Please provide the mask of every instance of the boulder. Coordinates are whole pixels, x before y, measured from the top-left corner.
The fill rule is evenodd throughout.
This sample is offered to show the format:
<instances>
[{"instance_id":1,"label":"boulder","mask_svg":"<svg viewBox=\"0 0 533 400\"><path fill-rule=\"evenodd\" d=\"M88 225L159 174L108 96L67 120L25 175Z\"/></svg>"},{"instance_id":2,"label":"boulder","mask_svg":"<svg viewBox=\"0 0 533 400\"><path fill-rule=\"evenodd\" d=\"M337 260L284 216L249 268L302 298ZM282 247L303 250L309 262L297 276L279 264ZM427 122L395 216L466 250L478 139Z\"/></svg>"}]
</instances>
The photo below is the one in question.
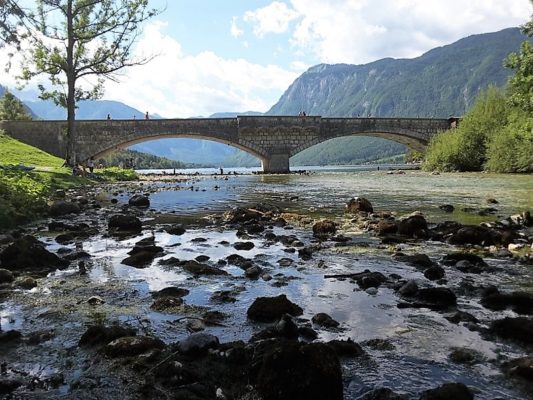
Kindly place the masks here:
<instances>
[{"instance_id":1,"label":"boulder","mask_svg":"<svg viewBox=\"0 0 533 400\"><path fill-rule=\"evenodd\" d=\"M409 280L399 288L398 292L400 295L410 297L415 295L418 291L418 286L415 280Z\"/></svg>"},{"instance_id":2,"label":"boulder","mask_svg":"<svg viewBox=\"0 0 533 400\"><path fill-rule=\"evenodd\" d=\"M499 232L493 229L482 226L464 226L449 238L449 243L456 245L463 245L467 244L488 246L497 244L501 243L502 236Z\"/></svg>"},{"instance_id":3,"label":"boulder","mask_svg":"<svg viewBox=\"0 0 533 400\"><path fill-rule=\"evenodd\" d=\"M62 200L58 200L53 202L49 209L49 213L52 217L56 217L65 215L69 214L78 213L81 211L79 204Z\"/></svg>"},{"instance_id":4,"label":"boulder","mask_svg":"<svg viewBox=\"0 0 533 400\"><path fill-rule=\"evenodd\" d=\"M398 227L396 222L395 221L387 220L380 220L373 228L376 232L378 236L383 236L397 233Z\"/></svg>"},{"instance_id":5,"label":"boulder","mask_svg":"<svg viewBox=\"0 0 533 400\"><path fill-rule=\"evenodd\" d=\"M148 208L150 205L150 201L148 197L143 195L134 195L129 199L128 204L131 206L142 208Z\"/></svg>"},{"instance_id":6,"label":"boulder","mask_svg":"<svg viewBox=\"0 0 533 400\"><path fill-rule=\"evenodd\" d=\"M294 316L303 315L303 311L302 308L288 300L284 294L274 297L257 297L247 311L247 315L249 319L260 322L273 322L279 320L285 313Z\"/></svg>"},{"instance_id":7,"label":"boulder","mask_svg":"<svg viewBox=\"0 0 533 400\"><path fill-rule=\"evenodd\" d=\"M293 341L277 340L273 342L263 343L261 349L254 352L253 364L257 365L257 371L254 382L259 393L264 400L278 400L282 399L301 400L343 400L343 394L342 373L339 361L329 345L319 343L303 344Z\"/></svg>"},{"instance_id":8,"label":"boulder","mask_svg":"<svg viewBox=\"0 0 533 400\"><path fill-rule=\"evenodd\" d=\"M474 396L471 390L467 386L462 383L446 383L434 389L428 390L422 393L420 400L473 400Z\"/></svg>"},{"instance_id":9,"label":"boulder","mask_svg":"<svg viewBox=\"0 0 533 400\"><path fill-rule=\"evenodd\" d=\"M528 356L512 360L504 364L504 371L511 376L521 378L533 383L533 356Z\"/></svg>"},{"instance_id":10,"label":"boulder","mask_svg":"<svg viewBox=\"0 0 533 400\"><path fill-rule=\"evenodd\" d=\"M142 224L140 220L136 217L132 215L118 214L113 216L109 219L108 226L109 230L113 233L122 233L120 232L129 233L140 233L142 230Z\"/></svg>"},{"instance_id":11,"label":"boulder","mask_svg":"<svg viewBox=\"0 0 533 400\"><path fill-rule=\"evenodd\" d=\"M533 314L533 294L526 292L518 292L518 291L507 293L501 293L496 289L484 293L481 299L481 304L486 308L496 311L500 311L509 308L519 314Z\"/></svg>"},{"instance_id":12,"label":"boulder","mask_svg":"<svg viewBox=\"0 0 533 400\"><path fill-rule=\"evenodd\" d=\"M248 241L246 242L238 242L234 243L233 247L237 250L241 250L248 251L254 248L255 246L253 242Z\"/></svg>"},{"instance_id":13,"label":"boulder","mask_svg":"<svg viewBox=\"0 0 533 400\"><path fill-rule=\"evenodd\" d=\"M313 235L317 237L324 237L329 235L333 235L335 234L337 229L336 224L334 221L328 220L323 220L315 223L312 228L313 230Z\"/></svg>"},{"instance_id":14,"label":"boulder","mask_svg":"<svg viewBox=\"0 0 533 400\"><path fill-rule=\"evenodd\" d=\"M210 334L204 333L194 333L183 340L179 341L177 345L177 349L183 354L190 355L199 355L207 353L207 350L217 348L219 344L219 339L215 336Z\"/></svg>"},{"instance_id":15,"label":"boulder","mask_svg":"<svg viewBox=\"0 0 533 400\"><path fill-rule=\"evenodd\" d=\"M417 254L409 255L401 253L397 253L392 256L397 261L404 262L413 266L426 268L430 267L434 265L434 263L427 255L419 253Z\"/></svg>"},{"instance_id":16,"label":"boulder","mask_svg":"<svg viewBox=\"0 0 533 400\"><path fill-rule=\"evenodd\" d=\"M194 275L227 275L227 272L221 269L211 266L207 264L200 263L194 260L187 261L183 261L178 264L186 271Z\"/></svg>"},{"instance_id":17,"label":"boulder","mask_svg":"<svg viewBox=\"0 0 533 400\"><path fill-rule=\"evenodd\" d=\"M165 229L167 233L174 235L183 235L186 231L186 230L182 224L175 224Z\"/></svg>"},{"instance_id":18,"label":"boulder","mask_svg":"<svg viewBox=\"0 0 533 400\"><path fill-rule=\"evenodd\" d=\"M12 272L8 270L0 268L0 284L9 283L13 282L14 281L14 277Z\"/></svg>"},{"instance_id":19,"label":"boulder","mask_svg":"<svg viewBox=\"0 0 533 400\"><path fill-rule=\"evenodd\" d=\"M236 207L231 210L227 211L223 216L224 221L230 223L242 223L250 221L257 221L262 219L263 213L259 212L259 211L241 207Z\"/></svg>"},{"instance_id":20,"label":"boulder","mask_svg":"<svg viewBox=\"0 0 533 400\"><path fill-rule=\"evenodd\" d=\"M520 344L531 345L533 344L533 319L522 317L507 317L502 319L496 320L491 323L488 332L493 334L501 338L516 342Z\"/></svg>"},{"instance_id":21,"label":"boulder","mask_svg":"<svg viewBox=\"0 0 533 400\"><path fill-rule=\"evenodd\" d=\"M155 292L153 292L152 295L153 298L164 297L183 297L189 294L189 290L187 289L175 287L167 287Z\"/></svg>"},{"instance_id":22,"label":"boulder","mask_svg":"<svg viewBox=\"0 0 533 400\"><path fill-rule=\"evenodd\" d=\"M435 265L428 268L424 271L424 276L428 279L432 281L438 280L443 278L445 276L445 272L443 268L437 265Z\"/></svg>"},{"instance_id":23,"label":"boulder","mask_svg":"<svg viewBox=\"0 0 533 400\"><path fill-rule=\"evenodd\" d=\"M122 357L129 357L141 354L157 349L162 349L166 346L161 340L153 337L143 336L124 336L112 341L105 346L103 350L106 355L113 358Z\"/></svg>"},{"instance_id":24,"label":"boulder","mask_svg":"<svg viewBox=\"0 0 533 400\"><path fill-rule=\"evenodd\" d=\"M361 197L357 197L350 199L345 206L345 211L348 213L357 214L355 213L363 212L372 213L373 211L373 207L369 200L365 198Z\"/></svg>"},{"instance_id":25,"label":"boulder","mask_svg":"<svg viewBox=\"0 0 533 400\"><path fill-rule=\"evenodd\" d=\"M325 313L317 313L319 314L315 314L312 318L312 322L317 325L322 327L329 328L335 328L339 326L339 322L335 321L331 316Z\"/></svg>"},{"instance_id":26,"label":"boulder","mask_svg":"<svg viewBox=\"0 0 533 400\"><path fill-rule=\"evenodd\" d=\"M137 268L143 268L149 266L157 255L157 253L142 250L128 257L121 261L122 264L130 266Z\"/></svg>"},{"instance_id":27,"label":"boulder","mask_svg":"<svg viewBox=\"0 0 533 400\"><path fill-rule=\"evenodd\" d=\"M327 343L333 350L335 354L339 357L358 357L364 355L365 353L361 346L357 343L349 339L346 340L332 340Z\"/></svg>"},{"instance_id":28,"label":"boulder","mask_svg":"<svg viewBox=\"0 0 533 400\"><path fill-rule=\"evenodd\" d=\"M36 273L45 275L58 269L65 269L70 263L45 249L44 244L34 237L27 235L16 240L0 253L0 262L3 268L13 271L30 271Z\"/></svg>"},{"instance_id":29,"label":"boulder","mask_svg":"<svg viewBox=\"0 0 533 400\"><path fill-rule=\"evenodd\" d=\"M258 279L262 272L262 271L261 267L255 265L251 267L246 269L245 272L245 276L250 279Z\"/></svg>"},{"instance_id":30,"label":"boulder","mask_svg":"<svg viewBox=\"0 0 533 400\"><path fill-rule=\"evenodd\" d=\"M104 345L109 343L118 338L128 336L134 336L136 333L134 329L128 327L124 327L117 325L108 326L98 325L92 325L94 326L89 326L85 333L84 333L77 344L81 347L85 347L83 346L91 347L99 345Z\"/></svg>"},{"instance_id":31,"label":"boulder","mask_svg":"<svg viewBox=\"0 0 533 400\"><path fill-rule=\"evenodd\" d=\"M397 233L408 237L415 237L419 238L422 237L426 237L428 228L427 223L425 219L422 215L414 214L402 219L398 223L398 228Z\"/></svg>"}]
</instances>

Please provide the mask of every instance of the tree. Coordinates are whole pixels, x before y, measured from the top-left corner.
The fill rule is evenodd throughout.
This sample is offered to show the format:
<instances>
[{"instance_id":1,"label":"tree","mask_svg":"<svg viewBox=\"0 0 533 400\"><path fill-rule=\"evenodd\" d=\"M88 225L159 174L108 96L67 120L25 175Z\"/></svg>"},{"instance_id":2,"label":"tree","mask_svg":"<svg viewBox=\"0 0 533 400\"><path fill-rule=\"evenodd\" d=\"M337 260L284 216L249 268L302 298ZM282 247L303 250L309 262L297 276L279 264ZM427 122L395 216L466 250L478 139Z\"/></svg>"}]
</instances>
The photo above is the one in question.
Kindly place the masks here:
<instances>
[{"instance_id":1,"label":"tree","mask_svg":"<svg viewBox=\"0 0 533 400\"><path fill-rule=\"evenodd\" d=\"M30 115L27 111L23 103L16 97L10 92L6 90L3 97L0 100L0 120L30 120L32 119Z\"/></svg>"},{"instance_id":2,"label":"tree","mask_svg":"<svg viewBox=\"0 0 533 400\"><path fill-rule=\"evenodd\" d=\"M20 34L16 30L21 23L25 14L22 8L21 9L14 0L0 0L0 46L4 44L10 44L19 45Z\"/></svg>"},{"instance_id":3,"label":"tree","mask_svg":"<svg viewBox=\"0 0 533 400\"><path fill-rule=\"evenodd\" d=\"M75 153L76 133L75 115L76 103L81 100L98 99L103 95L103 85L106 79L117 81L119 72L126 67L145 64L154 57L135 58L132 53L133 46L141 31L142 23L161 12L148 7L148 0L37 0L37 10L31 21L35 31L30 35L31 50L26 54L22 77L26 82L36 76L43 74L48 76L52 88L39 85L41 99L48 99L67 109L67 148L66 159L70 166L77 162ZM80 85L82 79L85 86Z\"/></svg>"},{"instance_id":4,"label":"tree","mask_svg":"<svg viewBox=\"0 0 533 400\"><path fill-rule=\"evenodd\" d=\"M509 80L509 97L510 103L527 112L533 113L533 45L527 40L522 43L520 52L516 53L511 53L506 60L505 66L512 69L516 72ZM533 14L528 22L522 26L522 32L528 36L533 38ZM533 0L531 1L533 5Z\"/></svg>"}]
</instances>

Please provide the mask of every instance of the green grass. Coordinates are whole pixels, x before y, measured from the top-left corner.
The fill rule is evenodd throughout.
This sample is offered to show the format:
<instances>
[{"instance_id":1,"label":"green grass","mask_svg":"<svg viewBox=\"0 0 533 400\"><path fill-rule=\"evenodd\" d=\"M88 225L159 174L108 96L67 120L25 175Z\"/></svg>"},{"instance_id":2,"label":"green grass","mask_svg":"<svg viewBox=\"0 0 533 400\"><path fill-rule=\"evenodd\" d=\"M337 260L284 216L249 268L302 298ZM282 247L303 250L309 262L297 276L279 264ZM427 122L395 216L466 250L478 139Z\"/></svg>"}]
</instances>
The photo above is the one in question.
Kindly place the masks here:
<instances>
[{"instance_id":1,"label":"green grass","mask_svg":"<svg viewBox=\"0 0 533 400\"><path fill-rule=\"evenodd\" d=\"M139 179L134 171L117 168L109 168L95 171L93 176L87 177L73 176L70 169L62 166L63 160L38 149L15 140L0 132L0 229L11 228L27 222L40 216L45 215L48 209L48 200L57 189L65 189L89 185L102 181L111 182ZM36 168L30 171L25 171L16 167L21 164Z\"/></svg>"},{"instance_id":2,"label":"green grass","mask_svg":"<svg viewBox=\"0 0 533 400\"><path fill-rule=\"evenodd\" d=\"M0 132L0 165L17 165L21 163L28 166L46 168L61 169L68 170L65 168L61 168L63 160L50 154L36 148L23 143L11 138Z\"/></svg>"}]
</instances>

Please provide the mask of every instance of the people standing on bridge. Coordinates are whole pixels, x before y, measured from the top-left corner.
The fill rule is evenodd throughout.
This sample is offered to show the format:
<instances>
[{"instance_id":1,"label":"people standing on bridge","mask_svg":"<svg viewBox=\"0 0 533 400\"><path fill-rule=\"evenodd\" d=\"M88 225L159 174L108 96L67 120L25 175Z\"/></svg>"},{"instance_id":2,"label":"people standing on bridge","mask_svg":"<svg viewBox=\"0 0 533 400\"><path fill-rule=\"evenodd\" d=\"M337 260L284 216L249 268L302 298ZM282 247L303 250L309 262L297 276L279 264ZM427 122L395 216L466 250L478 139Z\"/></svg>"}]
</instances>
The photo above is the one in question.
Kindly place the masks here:
<instances>
[{"instance_id":1,"label":"people standing on bridge","mask_svg":"<svg viewBox=\"0 0 533 400\"><path fill-rule=\"evenodd\" d=\"M223 167L222 166L218 169L220 169L220 175L223 175Z\"/></svg>"},{"instance_id":2,"label":"people standing on bridge","mask_svg":"<svg viewBox=\"0 0 533 400\"><path fill-rule=\"evenodd\" d=\"M145 120L149 120L149 115L148 111L146 111L145 116Z\"/></svg>"},{"instance_id":3,"label":"people standing on bridge","mask_svg":"<svg viewBox=\"0 0 533 400\"><path fill-rule=\"evenodd\" d=\"M107 120L111 120L111 116L108 112L107 116Z\"/></svg>"}]
</instances>

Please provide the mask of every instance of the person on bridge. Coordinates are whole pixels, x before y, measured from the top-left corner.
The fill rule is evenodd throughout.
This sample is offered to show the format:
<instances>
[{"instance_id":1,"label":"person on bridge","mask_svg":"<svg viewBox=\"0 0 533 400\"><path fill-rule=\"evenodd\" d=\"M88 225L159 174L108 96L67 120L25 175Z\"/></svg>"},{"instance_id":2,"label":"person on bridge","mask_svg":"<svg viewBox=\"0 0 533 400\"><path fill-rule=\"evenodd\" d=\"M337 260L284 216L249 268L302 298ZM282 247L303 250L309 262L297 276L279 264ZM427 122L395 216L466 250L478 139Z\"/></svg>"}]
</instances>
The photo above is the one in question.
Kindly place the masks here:
<instances>
[{"instance_id":1,"label":"person on bridge","mask_svg":"<svg viewBox=\"0 0 533 400\"><path fill-rule=\"evenodd\" d=\"M148 110L145 114L145 120L149 120L149 115Z\"/></svg>"},{"instance_id":2,"label":"person on bridge","mask_svg":"<svg viewBox=\"0 0 533 400\"><path fill-rule=\"evenodd\" d=\"M111 120L111 116L108 112L107 116L107 120Z\"/></svg>"}]
</instances>

